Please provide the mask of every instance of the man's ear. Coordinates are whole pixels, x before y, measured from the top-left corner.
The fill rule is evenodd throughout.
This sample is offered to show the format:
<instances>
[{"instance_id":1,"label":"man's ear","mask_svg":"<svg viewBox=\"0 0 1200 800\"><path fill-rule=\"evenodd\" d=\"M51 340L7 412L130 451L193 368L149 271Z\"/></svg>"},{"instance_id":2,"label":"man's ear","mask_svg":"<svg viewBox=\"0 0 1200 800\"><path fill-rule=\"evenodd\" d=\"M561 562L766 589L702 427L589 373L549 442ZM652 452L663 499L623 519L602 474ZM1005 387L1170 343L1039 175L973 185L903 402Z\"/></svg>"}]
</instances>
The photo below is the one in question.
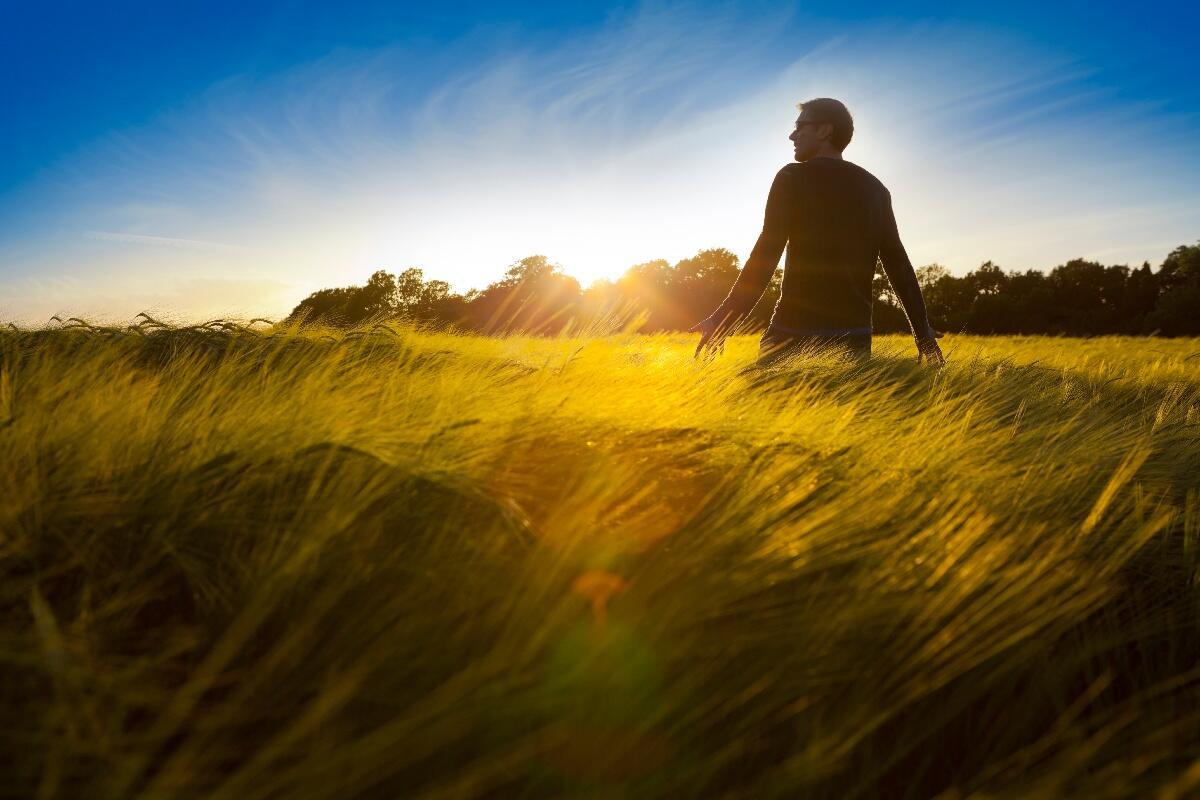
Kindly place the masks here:
<instances>
[{"instance_id":1,"label":"man's ear","mask_svg":"<svg viewBox=\"0 0 1200 800\"><path fill-rule=\"evenodd\" d=\"M818 138L822 140L831 140L834 131L834 127L832 123L822 123L818 126L817 133Z\"/></svg>"}]
</instances>

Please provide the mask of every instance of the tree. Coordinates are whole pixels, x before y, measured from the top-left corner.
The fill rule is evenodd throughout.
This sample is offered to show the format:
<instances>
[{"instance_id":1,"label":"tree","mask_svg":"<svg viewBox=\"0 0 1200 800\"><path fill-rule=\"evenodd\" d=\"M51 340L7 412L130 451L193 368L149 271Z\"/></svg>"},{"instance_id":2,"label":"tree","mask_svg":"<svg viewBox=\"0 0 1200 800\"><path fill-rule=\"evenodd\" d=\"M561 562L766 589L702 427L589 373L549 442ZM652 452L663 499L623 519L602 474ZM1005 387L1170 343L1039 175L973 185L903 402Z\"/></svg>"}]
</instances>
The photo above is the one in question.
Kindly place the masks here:
<instances>
[{"instance_id":1,"label":"tree","mask_svg":"<svg viewBox=\"0 0 1200 800\"><path fill-rule=\"evenodd\" d=\"M674 273L669 263L662 258L631 266L616 283L616 290L619 297L637 312L647 313L647 319L641 329L644 333L676 328L678 324L670 300L673 294Z\"/></svg>"},{"instance_id":2,"label":"tree","mask_svg":"<svg viewBox=\"0 0 1200 800\"><path fill-rule=\"evenodd\" d=\"M488 286L469 302L468 313L472 327L487 332L559 333L576 316L582 297L581 286L575 278L565 275L558 264L551 262L545 255L532 255L510 264L502 280Z\"/></svg>"},{"instance_id":3,"label":"tree","mask_svg":"<svg viewBox=\"0 0 1200 800\"><path fill-rule=\"evenodd\" d=\"M412 314L421 305L426 285L422 270L418 268L409 268L402 272L396 279L396 304L400 311Z\"/></svg>"},{"instance_id":4,"label":"tree","mask_svg":"<svg viewBox=\"0 0 1200 800\"><path fill-rule=\"evenodd\" d=\"M670 316L673 329L685 330L707 316L723 301L739 274L739 258L726 248L711 248L699 251L694 256L680 260L675 264L669 288L672 302L664 309Z\"/></svg>"},{"instance_id":5,"label":"tree","mask_svg":"<svg viewBox=\"0 0 1200 800\"><path fill-rule=\"evenodd\" d=\"M1102 290L1105 267L1099 263L1082 259L1072 259L1065 264L1055 267L1049 275L1055 291L1055 327L1060 332L1076 335L1094 334L1102 332L1104 321L1104 295Z\"/></svg>"},{"instance_id":6,"label":"tree","mask_svg":"<svg viewBox=\"0 0 1200 800\"><path fill-rule=\"evenodd\" d=\"M943 265L937 263L933 263L916 268L915 272L917 280L923 291L927 290L933 286L940 280L950 276L949 270Z\"/></svg>"},{"instance_id":7,"label":"tree","mask_svg":"<svg viewBox=\"0 0 1200 800\"><path fill-rule=\"evenodd\" d=\"M353 326L370 320L392 317L397 313L397 279L382 269L372 274L364 286L320 290L301 301L288 317L288 321L337 326Z\"/></svg>"},{"instance_id":8,"label":"tree","mask_svg":"<svg viewBox=\"0 0 1200 800\"><path fill-rule=\"evenodd\" d=\"M357 290L353 288L320 289L301 301L288 317L286 321L313 324L323 324L335 326L350 324L347 320L346 306L349 298Z\"/></svg>"},{"instance_id":9,"label":"tree","mask_svg":"<svg viewBox=\"0 0 1200 800\"><path fill-rule=\"evenodd\" d=\"M531 255L516 261L507 268L505 276L497 285L506 286L514 286L522 284L529 284L562 275L561 267L557 264L552 262L544 255Z\"/></svg>"},{"instance_id":10,"label":"tree","mask_svg":"<svg viewBox=\"0 0 1200 800\"><path fill-rule=\"evenodd\" d=\"M1175 288L1179 286L1200 284L1200 241L1195 245L1181 245L1170 252L1160 267L1159 274L1162 285L1168 290Z\"/></svg>"},{"instance_id":11,"label":"tree","mask_svg":"<svg viewBox=\"0 0 1200 800\"><path fill-rule=\"evenodd\" d=\"M403 315L422 320L449 320L450 302L449 286L443 281L424 282L421 269L412 268L404 271L398 278L382 269L374 272L363 286L357 286L320 290L301 301L288 317L289 321L345 327L357 325L375 319L389 319Z\"/></svg>"},{"instance_id":12,"label":"tree","mask_svg":"<svg viewBox=\"0 0 1200 800\"><path fill-rule=\"evenodd\" d=\"M1007 276L1001 268L989 260L984 263L976 270L968 274L977 294L995 295L1001 293L1005 287Z\"/></svg>"},{"instance_id":13,"label":"tree","mask_svg":"<svg viewBox=\"0 0 1200 800\"><path fill-rule=\"evenodd\" d=\"M1158 275L1162 292L1157 299L1154 311L1148 317L1148 325L1167 335L1200 335L1200 244L1178 246L1164 260Z\"/></svg>"},{"instance_id":14,"label":"tree","mask_svg":"<svg viewBox=\"0 0 1200 800\"><path fill-rule=\"evenodd\" d=\"M1144 262L1140 268L1130 272L1123 296L1121 315L1124 321L1124 332L1133 334L1150 332L1148 318L1154 310L1160 292L1159 276L1152 271L1149 262Z\"/></svg>"},{"instance_id":15,"label":"tree","mask_svg":"<svg viewBox=\"0 0 1200 800\"><path fill-rule=\"evenodd\" d=\"M371 275L366 284L353 298L350 308L357 312L360 321L376 318L384 318L394 316L398 310L397 299L397 278L383 270L378 270Z\"/></svg>"}]
</instances>

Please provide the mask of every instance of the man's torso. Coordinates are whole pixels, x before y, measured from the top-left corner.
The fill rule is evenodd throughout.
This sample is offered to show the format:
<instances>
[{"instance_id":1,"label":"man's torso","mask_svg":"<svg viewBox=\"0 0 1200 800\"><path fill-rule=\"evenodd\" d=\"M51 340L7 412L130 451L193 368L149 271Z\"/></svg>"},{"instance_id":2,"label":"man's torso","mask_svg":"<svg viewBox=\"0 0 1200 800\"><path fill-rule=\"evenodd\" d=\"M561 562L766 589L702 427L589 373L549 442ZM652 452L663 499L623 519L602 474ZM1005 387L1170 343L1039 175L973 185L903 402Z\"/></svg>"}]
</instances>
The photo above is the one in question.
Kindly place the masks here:
<instances>
[{"instance_id":1,"label":"man's torso","mask_svg":"<svg viewBox=\"0 0 1200 800\"><path fill-rule=\"evenodd\" d=\"M820 158L784 167L791 179L791 191L781 215L789 233L782 290L772 320L772 327L779 333L831 335L869 335L871 328L872 284L884 225L889 212L887 191L873 175L853 163L831 158Z\"/></svg>"}]
</instances>

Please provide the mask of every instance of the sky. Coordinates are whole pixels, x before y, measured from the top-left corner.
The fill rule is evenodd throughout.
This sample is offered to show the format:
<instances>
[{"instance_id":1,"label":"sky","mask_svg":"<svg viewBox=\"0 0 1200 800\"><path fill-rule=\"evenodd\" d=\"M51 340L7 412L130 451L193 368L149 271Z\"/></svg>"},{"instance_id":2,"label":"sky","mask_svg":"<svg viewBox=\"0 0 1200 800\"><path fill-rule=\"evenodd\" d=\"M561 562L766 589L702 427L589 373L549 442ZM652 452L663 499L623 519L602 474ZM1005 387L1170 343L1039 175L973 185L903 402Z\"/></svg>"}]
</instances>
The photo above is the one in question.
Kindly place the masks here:
<instances>
[{"instance_id":1,"label":"sky","mask_svg":"<svg viewBox=\"0 0 1200 800\"><path fill-rule=\"evenodd\" d=\"M144 310L173 320L283 315L315 289L361 283L373 270L417 267L461 290L488 285L524 255L545 254L586 285L652 259L679 260L707 247L726 247L745 259L758 233L773 173L792 159L789 134L799 101L823 95L843 99L855 117L857 131L844 156L875 173L891 190L903 240L914 264L941 263L958 275L990 259L1007 270L1047 269L1076 257L1137 265L1200 239L1200 71L1191 49L1200 13L1181 3L943 3L589 3L206 2L33 4L3 0L0 20L0 320L39 324L55 314L118 322Z\"/></svg>"}]
</instances>

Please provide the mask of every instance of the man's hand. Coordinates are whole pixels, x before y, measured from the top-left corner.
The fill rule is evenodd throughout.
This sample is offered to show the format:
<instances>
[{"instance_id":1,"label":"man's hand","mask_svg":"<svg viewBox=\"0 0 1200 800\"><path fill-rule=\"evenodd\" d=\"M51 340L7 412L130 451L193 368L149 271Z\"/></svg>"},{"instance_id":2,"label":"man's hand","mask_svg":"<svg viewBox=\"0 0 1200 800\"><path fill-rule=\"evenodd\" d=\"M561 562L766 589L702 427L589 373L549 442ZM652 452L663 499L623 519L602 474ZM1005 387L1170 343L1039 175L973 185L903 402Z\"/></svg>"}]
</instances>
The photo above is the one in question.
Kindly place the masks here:
<instances>
[{"instance_id":1,"label":"man's hand","mask_svg":"<svg viewBox=\"0 0 1200 800\"><path fill-rule=\"evenodd\" d=\"M701 337L694 354L694 358L699 358L703 352L710 352L718 348L721 353L724 347L724 332L719 324L710 317L699 322L690 328L688 332L699 332Z\"/></svg>"},{"instance_id":2,"label":"man's hand","mask_svg":"<svg viewBox=\"0 0 1200 800\"><path fill-rule=\"evenodd\" d=\"M945 364L945 359L937 342L944 334L930 328L927 335L915 338L918 350L918 364L927 361L931 366L940 367Z\"/></svg>"}]
</instances>

